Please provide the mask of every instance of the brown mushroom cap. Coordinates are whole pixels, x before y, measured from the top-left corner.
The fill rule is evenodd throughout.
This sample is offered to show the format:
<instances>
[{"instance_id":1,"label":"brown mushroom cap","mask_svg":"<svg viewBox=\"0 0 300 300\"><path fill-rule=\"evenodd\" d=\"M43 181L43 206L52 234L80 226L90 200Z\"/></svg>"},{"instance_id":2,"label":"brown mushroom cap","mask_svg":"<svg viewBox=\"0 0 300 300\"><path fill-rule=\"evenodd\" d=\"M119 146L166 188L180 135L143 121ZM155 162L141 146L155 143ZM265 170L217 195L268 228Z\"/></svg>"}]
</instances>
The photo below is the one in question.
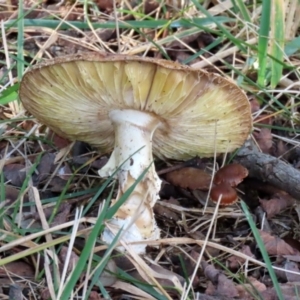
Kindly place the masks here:
<instances>
[{"instance_id":1,"label":"brown mushroom cap","mask_svg":"<svg viewBox=\"0 0 300 300\"><path fill-rule=\"evenodd\" d=\"M215 174L213 182L218 185L219 184L223 182L225 182L231 185L232 186L236 186L243 181L244 178L248 176L249 170L244 167L241 165L236 163L232 163L225 166L219 169Z\"/></svg>"},{"instance_id":2,"label":"brown mushroom cap","mask_svg":"<svg viewBox=\"0 0 300 300\"><path fill-rule=\"evenodd\" d=\"M153 153L160 158L188 159L196 155L207 156L213 155L215 146L217 153L230 152L243 144L252 128L252 121L249 102L243 91L230 81L217 75L208 73L202 70L189 68L170 61L130 56L86 53L81 55L76 55L49 60L35 66L25 74L21 83L19 93L20 99L26 109L42 122L58 134L69 139L84 141L99 148L104 152L109 152L113 149L114 141L113 127L108 115L111 110L118 109L132 109L148 112L156 116L161 123L154 133L153 140Z\"/></svg>"},{"instance_id":3,"label":"brown mushroom cap","mask_svg":"<svg viewBox=\"0 0 300 300\"><path fill-rule=\"evenodd\" d=\"M222 194L222 197L220 201L220 205L222 206L226 206L231 205L237 202L238 198L237 191L228 184L229 183L223 182L222 183L218 185L214 185L211 190L210 195L210 199L215 203L217 203L219 199L219 198Z\"/></svg>"}]
</instances>

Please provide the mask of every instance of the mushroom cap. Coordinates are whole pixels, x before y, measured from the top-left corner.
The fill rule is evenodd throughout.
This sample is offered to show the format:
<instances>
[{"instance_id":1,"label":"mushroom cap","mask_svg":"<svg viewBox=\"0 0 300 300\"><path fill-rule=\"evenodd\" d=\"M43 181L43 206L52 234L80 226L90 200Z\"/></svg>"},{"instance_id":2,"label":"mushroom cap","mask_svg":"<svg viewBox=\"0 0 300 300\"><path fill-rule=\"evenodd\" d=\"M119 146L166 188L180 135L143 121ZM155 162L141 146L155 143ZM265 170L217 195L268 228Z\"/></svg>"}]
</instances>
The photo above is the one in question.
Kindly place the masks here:
<instances>
[{"instance_id":1,"label":"mushroom cap","mask_svg":"<svg viewBox=\"0 0 300 300\"><path fill-rule=\"evenodd\" d=\"M25 74L20 84L19 97L25 108L41 122L48 126L56 133L69 139L83 141L97 147L103 152L110 152L114 146L114 129L109 118L109 111L116 109L131 109L145 111L157 116L160 123L153 136L153 153L160 158L187 159L196 155L207 156L212 156L216 149L216 153L230 152L242 145L253 127L249 102L244 92L229 80L212 73L182 65L171 61L122 55L112 55L96 53L86 53L48 60L35 66Z\"/></svg>"},{"instance_id":2,"label":"mushroom cap","mask_svg":"<svg viewBox=\"0 0 300 300\"><path fill-rule=\"evenodd\" d=\"M210 192L210 200L215 203L217 203L219 199L220 196L222 196L220 200L220 206L228 206L233 204L237 202L238 200L238 196L236 190L232 187L231 187L229 183L225 182L213 186Z\"/></svg>"},{"instance_id":3,"label":"mushroom cap","mask_svg":"<svg viewBox=\"0 0 300 300\"><path fill-rule=\"evenodd\" d=\"M233 187L237 186L239 184L247 177L249 172L247 168L246 168L240 164L236 163L231 163L221 168L216 172L213 180L214 184L219 184L223 182L225 182L229 184Z\"/></svg>"}]
</instances>

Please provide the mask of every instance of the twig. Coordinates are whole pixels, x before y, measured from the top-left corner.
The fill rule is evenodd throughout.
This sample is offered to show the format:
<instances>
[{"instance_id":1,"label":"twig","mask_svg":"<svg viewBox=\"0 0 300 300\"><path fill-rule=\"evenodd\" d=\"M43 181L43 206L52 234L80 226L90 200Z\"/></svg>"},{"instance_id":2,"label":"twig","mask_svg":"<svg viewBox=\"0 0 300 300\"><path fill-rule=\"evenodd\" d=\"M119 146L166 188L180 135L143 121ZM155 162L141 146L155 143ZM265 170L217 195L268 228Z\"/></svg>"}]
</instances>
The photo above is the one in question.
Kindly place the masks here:
<instances>
[{"instance_id":1,"label":"twig","mask_svg":"<svg viewBox=\"0 0 300 300\"><path fill-rule=\"evenodd\" d=\"M251 177L271 184L284 191L288 193L296 199L300 200L300 172L291 165L277 158L270 155L259 152L258 148L250 141L247 141L243 147L239 150L234 160L239 163L246 167L249 171L249 177Z\"/></svg>"}]
</instances>

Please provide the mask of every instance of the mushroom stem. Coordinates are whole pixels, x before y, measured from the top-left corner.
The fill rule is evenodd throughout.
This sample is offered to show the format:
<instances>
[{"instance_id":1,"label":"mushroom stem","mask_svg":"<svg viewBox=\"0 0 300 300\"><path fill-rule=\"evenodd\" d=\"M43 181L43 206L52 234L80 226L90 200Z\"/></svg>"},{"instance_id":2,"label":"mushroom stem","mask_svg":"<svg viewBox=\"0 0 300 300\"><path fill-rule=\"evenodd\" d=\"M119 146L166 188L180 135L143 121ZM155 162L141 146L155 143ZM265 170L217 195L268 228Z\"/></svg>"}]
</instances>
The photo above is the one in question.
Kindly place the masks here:
<instances>
[{"instance_id":1,"label":"mushroom stem","mask_svg":"<svg viewBox=\"0 0 300 300\"><path fill-rule=\"evenodd\" d=\"M144 177L137 185L134 190L123 205L119 209L112 220L109 220L103 234L102 239L108 243L112 242L114 236L121 228L126 229L123 234L122 239L127 242L158 239L160 234L154 218L153 207L158 199L158 195L161 185L161 181L156 173L153 162L152 147L152 137L155 130L160 125L160 121L154 114L133 110L128 109L124 110L112 110L109 115L115 130L115 146L112 155L107 163L99 172L100 177L106 177L110 176L119 168L117 175L119 182L117 198L112 201L112 205L117 202L126 191L150 165L150 168ZM142 254L145 250L146 245L137 245L134 250ZM132 223L128 229L125 228Z\"/></svg>"}]
</instances>

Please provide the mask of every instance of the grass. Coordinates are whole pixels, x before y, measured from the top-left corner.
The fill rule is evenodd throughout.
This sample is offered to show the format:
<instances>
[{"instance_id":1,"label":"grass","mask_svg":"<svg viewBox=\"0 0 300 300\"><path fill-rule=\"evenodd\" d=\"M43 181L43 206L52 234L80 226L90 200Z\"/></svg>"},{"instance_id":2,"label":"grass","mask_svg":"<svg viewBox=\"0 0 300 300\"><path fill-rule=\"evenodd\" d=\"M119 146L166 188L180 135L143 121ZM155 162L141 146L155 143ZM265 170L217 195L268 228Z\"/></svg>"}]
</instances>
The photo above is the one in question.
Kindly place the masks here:
<instances>
[{"instance_id":1,"label":"grass","mask_svg":"<svg viewBox=\"0 0 300 300\"><path fill-rule=\"evenodd\" d=\"M220 2L191 0L183 7L170 8L165 1L158 1L159 5L153 13L145 13L142 3L129 7L127 1L122 1L121 5L111 12L99 9L96 4L86 1L63 5L67 13L61 14L57 7L42 6L38 1L28 9L23 9L22 0L11 10L3 4L3 9L15 14L1 24L1 46L0 109L0 142L2 157L0 164L1 177L0 184L0 225L1 255L0 266L7 266L11 262L29 258L36 262L34 279L25 281L37 292L37 285L44 280L52 299L74 299L83 291L83 298L87 300L94 288L98 288L106 299L110 299L115 292L113 288L102 285L100 279L118 241L118 235L110 246L102 245L99 237L105 220L111 218L128 195L124 196L118 204L110 208L109 204L114 192L111 178L101 183L96 172L89 170L91 161L74 170L73 174L56 197L44 196L43 186L35 187L31 179L38 173L37 168L44 152L40 152L33 161L29 155L34 154L33 145L42 145L43 151L49 151L44 142L47 138L45 128L23 110L18 100L19 83L26 69L38 61L57 55L56 49L62 48L61 52L84 51L101 51L118 52L128 55L145 55L175 60L185 64L206 69L231 78L246 91L249 98L256 98L261 107L253 114L257 121L267 112L279 121L271 124L255 124L254 132L259 133L261 128L272 128L273 143L283 142L288 145L299 146L298 139L299 129L294 117L298 113L299 99L299 75L298 71L300 42L298 34L299 5L297 0L248 2L237 0ZM236 275L246 275L255 267L266 270L270 276L279 299L283 299L280 283L274 272L274 268L262 242L248 208L242 201L242 210L239 206L218 210L186 207L161 203L157 205L167 208L180 217L175 229L163 228L165 237L161 241L151 242L151 246L160 246L162 242L166 250L152 250L157 254L147 260L158 263L163 256L175 250L180 253L185 282L181 283L175 275L171 280L172 287L168 290L157 278L157 274L144 261L129 251L128 255L143 280L133 277L129 272L119 269L114 273L117 283L115 287L132 294L146 296L150 299L197 299L197 293L203 292L206 282L197 291L193 285L193 278L198 276L203 255L209 253L208 247L219 250L219 255L207 262L223 265L226 256L233 255L249 262L251 266L245 263ZM262 260L255 259L221 243L222 238L216 234L224 218L242 224L245 216L251 230L249 236L234 237L238 247L244 243L255 240L262 254ZM11 156L26 163L26 177L14 202L6 206L6 186L10 184L5 180L3 171ZM51 222L58 216L61 204L84 197L68 221L52 227ZM24 214L26 209L38 214L40 221L37 228L26 228L17 217ZM69 246L63 273L59 272L59 253L63 245ZM74 251L79 258L73 270L68 274L67 267ZM118 28L115 37L106 40L97 34ZM183 257L191 259L194 269L189 279ZM192 246L202 252L198 260L190 257ZM202 238L191 238L189 234L200 231L206 235ZM60 163L65 164L71 156L69 148ZM45 207L52 207L50 218L42 212ZM41 271L37 263L42 257L46 262ZM84 242L79 249L75 242L79 236ZM98 202L105 200L101 211L97 209ZM168 219L160 216L162 224L167 223ZM253 293L254 299L261 299L259 294ZM33 131L24 129L29 123ZM203 34L212 39L207 43ZM162 264L170 263L171 259L166 259ZM71 186L75 179L77 186ZM84 271L86 277L80 278Z\"/></svg>"}]
</instances>

